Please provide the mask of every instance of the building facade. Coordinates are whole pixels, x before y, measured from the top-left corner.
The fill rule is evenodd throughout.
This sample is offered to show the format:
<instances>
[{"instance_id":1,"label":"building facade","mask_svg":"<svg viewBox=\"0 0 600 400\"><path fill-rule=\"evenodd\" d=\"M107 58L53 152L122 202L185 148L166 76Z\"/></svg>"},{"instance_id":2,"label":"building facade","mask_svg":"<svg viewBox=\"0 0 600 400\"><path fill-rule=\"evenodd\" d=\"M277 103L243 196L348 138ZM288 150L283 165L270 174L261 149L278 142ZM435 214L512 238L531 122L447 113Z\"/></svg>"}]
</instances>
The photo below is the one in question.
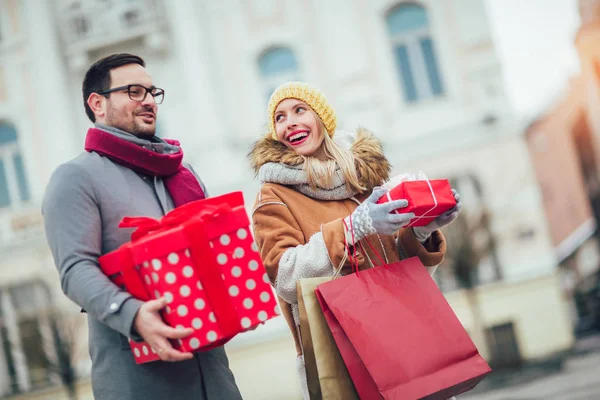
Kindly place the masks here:
<instances>
[{"instance_id":1,"label":"building facade","mask_svg":"<svg viewBox=\"0 0 600 400\"><path fill-rule=\"evenodd\" d=\"M600 50L597 45L600 34L600 2L593 0L579 0L579 6L582 24L574 41L579 55L581 70L580 74L572 79L564 95L557 99L533 121L527 127L526 134L529 150L543 195L543 201L555 252L561 267L560 272L564 294L570 301L571 318L578 335L600 330L600 254L599 250L600 192L600 100L598 89L600 82Z\"/></svg>"},{"instance_id":2,"label":"building facade","mask_svg":"<svg viewBox=\"0 0 600 400\"><path fill-rule=\"evenodd\" d=\"M53 333L47 315L40 306L24 312L16 287L41 293L25 297L40 304L52 304L70 316L79 310L63 297L43 233L40 204L48 178L57 165L80 153L89 123L84 113L80 85L86 69L96 59L115 52L128 51L143 57L156 85L165 88L165 102L160 106L159 135L181 139L188 161L199 171L212 195L243 189L249 208L259 187L245 158L251 143L266 131L266 103L273 88L287 80L307 80L322 89L336 109L341 130L351 130L361 124L377 133L396 172L423 171L430 177L450 177L463 195L465 209L460 224L447 235L458 244L468 231L476 261L466 266L477 272L477 279L460 279L461 264L459 254L450 254L436 278L446 297L484 355L500 366L540 358L568 349L573 338L556 271L557 263L540 192L520 125L511 110L504 91L501 64L495 52L483 0L418 1L378 0L277 1L271 0L176 1L144 0L0 0L0 244L4 257L0 257L1 333L4 346L0 351L0 396L40 389L60 381L50 370L52 346L43 351L51 355L37 362L28 343L50 343ZM228 347L232 366L245 399L298 399L294 344L281 317L235 339ZM89 367L85 346L85 331L81 331L75 365L83 375Z\"/></svg>"}]
</instances>

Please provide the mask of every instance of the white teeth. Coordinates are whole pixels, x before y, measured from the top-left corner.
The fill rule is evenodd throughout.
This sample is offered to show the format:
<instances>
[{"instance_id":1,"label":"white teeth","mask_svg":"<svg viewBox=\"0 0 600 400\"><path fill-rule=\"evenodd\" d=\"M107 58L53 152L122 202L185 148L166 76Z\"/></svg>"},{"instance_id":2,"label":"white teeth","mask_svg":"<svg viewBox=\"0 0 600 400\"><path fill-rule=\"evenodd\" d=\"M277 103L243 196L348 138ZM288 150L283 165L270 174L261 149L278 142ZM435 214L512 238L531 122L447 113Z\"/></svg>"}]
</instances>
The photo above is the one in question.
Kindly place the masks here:
<instances>
[{"instance_id":1,"label":"white teeth","mask_svg":"<svg viewBox=\"0 0 600 400\"><path fill-rule=\"evenodd\" d=\"M308 133L304 132L302 132L297 134L296 134L289 137L288 140L291 141L306 137L308 136Z\"/></svg>"}]
</instances>

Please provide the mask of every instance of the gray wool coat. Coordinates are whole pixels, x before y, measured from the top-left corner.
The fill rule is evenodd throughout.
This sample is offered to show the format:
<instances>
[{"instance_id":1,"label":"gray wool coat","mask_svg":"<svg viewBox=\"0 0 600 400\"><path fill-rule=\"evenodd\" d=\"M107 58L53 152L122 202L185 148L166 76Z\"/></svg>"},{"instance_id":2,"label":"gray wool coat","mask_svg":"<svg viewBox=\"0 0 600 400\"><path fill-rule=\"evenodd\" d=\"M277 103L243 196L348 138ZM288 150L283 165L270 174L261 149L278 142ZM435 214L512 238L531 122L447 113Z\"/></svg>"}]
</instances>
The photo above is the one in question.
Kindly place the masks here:
<instances>
[{"instance_id":1,"label":"gray wool coat","mask_svg":"<svg viewBox=\"0 0 600 400\"><path fill-rule=\"evenodd\" d=\"M89 349L92 362L92 384L95 400L152 400L157 399L224 400L241 399L223 347L196 354L192 360L173 363L159 361L136 365L126 337L140 338L132 330L133 319L142 303L112 283L99 269L98 257L114 250L130 239L131 229L118 228L119 223L124 216L145 216L159 218L174 207L161 178L143 176L100 155L86 152L59 167L53 174L48 185L42 207L47 238L59 273L63 290L67 296L87 312L89 331ZM158 152L166 151L169 145L161 141L154 143L125 135L120 136Z\"/></svg>"}]
</instances>

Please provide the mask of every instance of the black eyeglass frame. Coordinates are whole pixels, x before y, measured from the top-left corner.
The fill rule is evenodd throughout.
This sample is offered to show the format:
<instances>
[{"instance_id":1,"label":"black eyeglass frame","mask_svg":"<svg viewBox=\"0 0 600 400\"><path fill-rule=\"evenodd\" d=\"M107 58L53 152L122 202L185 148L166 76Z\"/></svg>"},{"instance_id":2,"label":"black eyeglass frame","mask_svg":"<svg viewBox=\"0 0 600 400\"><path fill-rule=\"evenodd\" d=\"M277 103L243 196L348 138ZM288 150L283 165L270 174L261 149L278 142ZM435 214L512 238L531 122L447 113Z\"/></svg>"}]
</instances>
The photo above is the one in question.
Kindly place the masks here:
<instances>
[{"instance_id":1,"label":"black eyeglass frame","mask_svg":"<svg viewBox=\"0 0 600 400\"><path fill-rule=\"evenodd\" d=\"M134 101L144 101L149 93L155 100L156 104L162 104L164 100L165 91L163 89L155 87L148 88L142 85L138 84L131 84L122 86L98 92L97 93L105 96L111 93L123 90L126 90L130 99ZM144 95L141 100L135 99L131 97L131 87L136 87L143 88L145 91ZM161 96L159 101L156 100L157 96ZM152 93L153 90L156 93Z\"/></svg>"}]
</instances>

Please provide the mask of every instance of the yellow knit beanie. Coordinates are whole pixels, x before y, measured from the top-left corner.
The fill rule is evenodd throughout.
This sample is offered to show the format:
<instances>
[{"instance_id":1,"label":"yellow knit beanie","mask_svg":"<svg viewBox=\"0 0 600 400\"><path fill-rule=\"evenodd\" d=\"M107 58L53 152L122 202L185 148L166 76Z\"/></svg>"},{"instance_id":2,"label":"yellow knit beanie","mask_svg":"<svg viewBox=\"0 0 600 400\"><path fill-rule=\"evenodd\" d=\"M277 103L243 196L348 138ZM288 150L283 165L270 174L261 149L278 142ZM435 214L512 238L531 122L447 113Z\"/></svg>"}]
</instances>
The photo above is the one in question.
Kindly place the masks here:
<instances>
[{"instance_id":1,"label":"yellow knit beanie","mask_svg":"<svg viewBox=\"0 0 600 400\"><path fill-rule=\"evenodd\" d=\"M277 133L276 133L274 116L276 108L282 100L291 98L301 100L311 107L313 111L317 114L322 121L330 137L333 136L337 125L337 121L335 113L324 94L314 87L306 83L300 82L289 82L281 85L274 91L270 98L268 105L269 128L272 136L277 141Z\"/></svg>"}]
</instances>

